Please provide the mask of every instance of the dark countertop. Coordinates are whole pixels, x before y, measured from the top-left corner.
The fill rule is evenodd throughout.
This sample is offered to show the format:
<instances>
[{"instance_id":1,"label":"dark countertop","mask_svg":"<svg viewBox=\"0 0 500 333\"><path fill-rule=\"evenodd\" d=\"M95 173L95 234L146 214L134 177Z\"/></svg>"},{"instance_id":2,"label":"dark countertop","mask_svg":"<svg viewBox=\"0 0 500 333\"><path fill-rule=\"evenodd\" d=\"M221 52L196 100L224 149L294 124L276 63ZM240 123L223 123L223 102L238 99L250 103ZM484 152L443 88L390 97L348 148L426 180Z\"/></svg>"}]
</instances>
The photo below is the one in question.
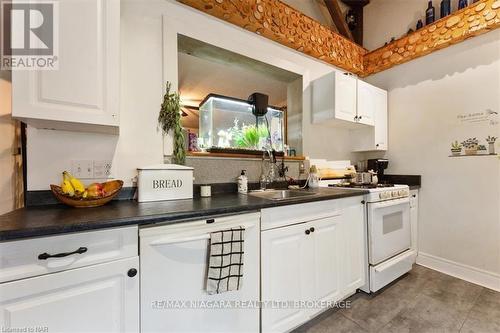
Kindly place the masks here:
<instances>
[{"instance_id":1,"label":"dark countertop","mask_svg":"<svg viewBox=\"0 0 500 333\"><path fill-rule=\"evenodd\" d=\"M182 200L141 203L132 200L120 201L113 201L104 206L95 208L73 208L61 205L51 205L22 208L0 216L0 241L10 240L97 229L130 225L143 225L168 222L174 223L202 217L254 211L265 208L363 195L369 192L364 190L321 188L314 190L308 190L317 194L313 196L308 196L282 201L273 201L251 196L233 193L213 196L209 198L199 198Z\"/></svg>"},{"instance_id":2,"label":"dark countertop","mask_svg":"<svg viewBox=\"0 0 500 333\"><path fill-rule=\"evenodd\" d=\"M388 174L384 174L379 181L395 184L409 185L410 190L419 189L421 186L421 175L402 175Z\"/></svg>"}]
</instances>

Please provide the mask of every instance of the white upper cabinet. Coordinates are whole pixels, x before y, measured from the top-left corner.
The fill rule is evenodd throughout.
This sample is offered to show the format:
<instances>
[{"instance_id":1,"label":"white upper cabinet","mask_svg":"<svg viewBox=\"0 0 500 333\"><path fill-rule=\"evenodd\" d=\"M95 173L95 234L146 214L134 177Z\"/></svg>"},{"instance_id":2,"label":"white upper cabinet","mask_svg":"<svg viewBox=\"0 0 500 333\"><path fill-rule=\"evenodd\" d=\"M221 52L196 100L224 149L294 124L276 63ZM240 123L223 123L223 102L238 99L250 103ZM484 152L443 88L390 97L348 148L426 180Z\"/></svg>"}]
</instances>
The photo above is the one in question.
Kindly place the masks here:
<instances>
[{"instance_id":1,"label":"white upper cabinet","mask_svg":"<svg viewBox=\"0 0 500 333\"><path fill-rule=\"evenodd\" d=\"M358 80L358 112L361 118L360 121L369 122L374 126L352 129L351 132L352 151L375 151L379 150L384 151L388 149L388 124L387 91L374 86L362 81Z\"/></svg>"},{"instance_id":2,"label":"white upper cabinet","mask_svg":"<svg viewBox=\"0 0 500 333\"><path fill-rule=\"evenodd\" d=\"M357 80L357 121L363 124L374 126L374 119L376 111L375 98L376 90L377 88L361 80Z\"/></svg>"},{"instance_id":3,"label":"white upper cabinet","mask_svg":"<svg viewBox=\"0 0 500 333\"><path fill-rule=\"evenodd\" d=\"M335 71L312 81L312 100L313 124L327 124L337 127L349 128L352 132L352 151L364 151L387 150L387 92L379 88L358 79L350 74Z\"/></svg>"},{"instance_id":4,"label":"white upper cabinet","mask_svg":"<svg viewBox=\"0 0 500 333\"><path fill-rule=\"evenodd\" d=\"M23 71L19 70L12 73L13 93L12 115L35 127L110 133L117 133L119 124L119 106L120 10L120 0L90 0L70 1L59 1L58 70Z\"/></svg>"},{"instance_id":5,"label":"white upper cabinet","mask_svg":"<svg viewBox=\"0 0 500 333\"><path fill-rule=\"evenodd\" d=\"M347 126L356 122L357 118L356 107L356 78L349 74L334 71L312 82L313 123L321 123L330 122L335 124Z\"/></svg>"}]
</instances>

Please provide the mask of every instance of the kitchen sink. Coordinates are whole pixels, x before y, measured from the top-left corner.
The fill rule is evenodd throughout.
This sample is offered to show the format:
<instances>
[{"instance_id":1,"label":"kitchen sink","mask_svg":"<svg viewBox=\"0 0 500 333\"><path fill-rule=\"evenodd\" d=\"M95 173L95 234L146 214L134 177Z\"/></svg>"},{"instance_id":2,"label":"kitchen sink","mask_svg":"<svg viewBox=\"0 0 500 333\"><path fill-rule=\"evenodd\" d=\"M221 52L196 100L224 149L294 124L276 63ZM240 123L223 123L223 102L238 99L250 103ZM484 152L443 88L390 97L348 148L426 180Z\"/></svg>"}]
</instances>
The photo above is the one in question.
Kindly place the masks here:
<instances>
[{"instance_id":1,"label":"kitchen sink","mask_svg":"<svg viewBox=\"0 0 500 333\"><path fill-rule=\"evenodd\" d=\"M316 193L306 191L302 190L266 190L262 191L257 191L249 192L248 195L259 197L265 199L278 201L285 200L289 200L309 196L316 195Z\"/></svg>"}]
</instances>

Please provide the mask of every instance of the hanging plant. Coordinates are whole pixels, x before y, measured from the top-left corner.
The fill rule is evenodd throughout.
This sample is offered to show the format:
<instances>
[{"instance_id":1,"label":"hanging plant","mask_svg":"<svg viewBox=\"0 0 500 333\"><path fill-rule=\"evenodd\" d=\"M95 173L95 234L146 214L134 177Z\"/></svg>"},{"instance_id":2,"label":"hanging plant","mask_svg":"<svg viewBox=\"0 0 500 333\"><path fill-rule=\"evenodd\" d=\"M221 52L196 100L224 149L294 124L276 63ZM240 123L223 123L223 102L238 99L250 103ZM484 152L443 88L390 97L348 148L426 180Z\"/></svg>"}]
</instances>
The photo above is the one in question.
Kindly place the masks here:
<instances>
[{"instance_id":1,"label":"hanging plant","mask_svg":"<svg viewBox=\"0 0 500 333\"><path fill-rule=\"evenodd\" d=\"M168 133L173 130L173 163L184 165L185 161L184 137L180 121L181 117L180 104L180 97L179 93L170 91L171 87L171 83L167 81L166 90L158 118L158 125L161 129L164 135L170 134Z\"/></svg>"}]
</instances>

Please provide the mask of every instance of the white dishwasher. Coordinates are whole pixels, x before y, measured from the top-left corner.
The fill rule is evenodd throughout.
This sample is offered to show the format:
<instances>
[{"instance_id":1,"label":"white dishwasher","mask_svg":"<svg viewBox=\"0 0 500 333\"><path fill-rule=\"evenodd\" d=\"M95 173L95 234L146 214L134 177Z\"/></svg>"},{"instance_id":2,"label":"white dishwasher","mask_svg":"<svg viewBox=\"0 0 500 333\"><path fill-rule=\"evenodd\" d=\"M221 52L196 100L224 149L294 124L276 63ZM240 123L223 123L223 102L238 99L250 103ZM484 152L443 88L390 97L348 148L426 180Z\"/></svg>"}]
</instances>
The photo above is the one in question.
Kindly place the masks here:
<instances>
[{"instance_id":1,"label":"white dishwasher","mask_svg":"<svg viewBox=\"0 0 500 333\"><path fill-rule=\"evenodd\" d=\"M260 272L260 213L251 213L159 226L148 227L140 229L141 318L141 332L259 332L259 311L258 307L260 284L259 280ZM211 295L206 292L206 281L208 262L210 233L240 226L245 228L244 239L243 280L240 290Z\"/></svg>"}]
</instances>

